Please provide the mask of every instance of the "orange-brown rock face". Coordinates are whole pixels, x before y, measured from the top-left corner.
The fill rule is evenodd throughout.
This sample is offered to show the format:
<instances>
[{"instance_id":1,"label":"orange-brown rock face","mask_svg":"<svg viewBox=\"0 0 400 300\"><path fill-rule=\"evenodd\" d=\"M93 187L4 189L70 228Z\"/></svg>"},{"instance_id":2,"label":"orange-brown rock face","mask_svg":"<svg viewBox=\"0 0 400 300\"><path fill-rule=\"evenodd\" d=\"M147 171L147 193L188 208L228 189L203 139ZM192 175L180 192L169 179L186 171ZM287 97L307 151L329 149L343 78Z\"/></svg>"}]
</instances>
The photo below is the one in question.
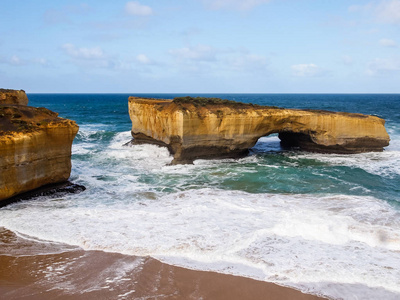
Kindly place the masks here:
<instances>
[{"instance_id":1,"label":"orange-brown rock face","mask_svg":"<svg viewBox=\"0 0 400 300\"><path fill-rule=\"evenodd\" d=\"M13 105L27 105L28 103L28 98L25 92L26 91L20 90L0 89L0 105L10 104Z\"/></svg>"},{"instance_id":2,"label":"orange-brown rock face","mask_svg":"<svg viewBox=\"0 0 400 300\"><path fill-rule=\"evenodd\" d=\"M173 163L189 163L198 158L210 158L237 157L245 155L249 148L253 147L259 138L278 132L283 145L300 147L302 150L333 153L356 153L372 151L382 151L384 147L388 145L390 140L384 126L385 121L377 117L367 115L310 110L303 110L287 109L241 104L210 104L202 106L165 100L146 99L134 97L129 97L129 111L132 122L132 136L139 142L150 142L167 146L174 157Z\"/></svg>"},{"instance_id":3,"label":"orange-brown rock face","mask_svg":"<svg viewBox=\"0 0 400 300\"><path fill-rule=\"evenodd\" d=\"M58 114L44 108L36 108L27 106L15 105L0 105L0 201L21 193L35 189L48 184L58 183L65 181L69 178L71 170L71 150L72 142L79 128L74 121L69 120L57 117Z\"/></svg>"}]
</instances>

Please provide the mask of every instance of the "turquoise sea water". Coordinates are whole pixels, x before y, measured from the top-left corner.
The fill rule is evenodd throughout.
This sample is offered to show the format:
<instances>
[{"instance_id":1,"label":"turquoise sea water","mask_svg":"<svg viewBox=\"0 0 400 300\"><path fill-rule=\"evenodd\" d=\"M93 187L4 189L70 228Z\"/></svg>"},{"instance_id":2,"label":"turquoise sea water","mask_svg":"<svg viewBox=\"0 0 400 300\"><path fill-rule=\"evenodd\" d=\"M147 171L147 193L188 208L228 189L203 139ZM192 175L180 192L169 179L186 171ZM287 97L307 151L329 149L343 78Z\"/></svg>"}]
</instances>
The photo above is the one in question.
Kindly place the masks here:
<instances>
[{"instance_id":1,"label":"turquoise sea water","mask_svg":"<svg viewBox=\"0 0 400 300\"><path fill-rule=\"evenodd\" d=\"M151 145L122 146L130 140L131 124L128 113L128 94L29 94L30 106L43 106L58 112L60 116L75 120L81 126L73 146L71 181L87 186L86 192L57 199L42 197L34 201L17 203L0 210L0 226L35 238L60 242L79 246L85 249L95 249L135 255L149 255L168 263L195 269L216 271L270 281L339 299L398 299L400 295L400 95L276 94L204 94L237 101L291 108L306 108L353 112L376 115L385 119L391 142L384 152L349 155L331 155L282 150L277 136L262 137L251 151L249 156L238 160L198 160L192 165L168 166L172 158L166 149ZM140 96L156 98L172 98L181 94L134 94Z\"/></svg>"}]
</instances>

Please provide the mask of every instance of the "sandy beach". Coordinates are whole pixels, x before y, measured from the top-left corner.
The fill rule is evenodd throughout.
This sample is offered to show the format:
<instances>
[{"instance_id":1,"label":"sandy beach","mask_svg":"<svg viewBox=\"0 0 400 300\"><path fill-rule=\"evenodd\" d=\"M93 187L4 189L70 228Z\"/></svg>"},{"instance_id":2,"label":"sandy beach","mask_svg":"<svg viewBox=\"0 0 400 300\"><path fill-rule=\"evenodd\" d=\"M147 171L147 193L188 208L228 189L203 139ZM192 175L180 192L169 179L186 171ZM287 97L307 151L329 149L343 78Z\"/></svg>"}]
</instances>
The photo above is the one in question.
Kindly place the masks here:
<instances>
[{"instance_id":1,"label":"sandy beach","mask_svg":"<svg viewBox=\"0 0 400 300\"><path fill-rule=\"evenodd\" d=\"M323 299L318 297L302 293L296 290L252 279L210 272L190 270L165 264L149 257L137 257L99 251L85 251L79 248L48 242L40 243L16 235L12 232L3 228L0 231L0 299L150 299L305 299Z\"/></svg>"}]
</instances>

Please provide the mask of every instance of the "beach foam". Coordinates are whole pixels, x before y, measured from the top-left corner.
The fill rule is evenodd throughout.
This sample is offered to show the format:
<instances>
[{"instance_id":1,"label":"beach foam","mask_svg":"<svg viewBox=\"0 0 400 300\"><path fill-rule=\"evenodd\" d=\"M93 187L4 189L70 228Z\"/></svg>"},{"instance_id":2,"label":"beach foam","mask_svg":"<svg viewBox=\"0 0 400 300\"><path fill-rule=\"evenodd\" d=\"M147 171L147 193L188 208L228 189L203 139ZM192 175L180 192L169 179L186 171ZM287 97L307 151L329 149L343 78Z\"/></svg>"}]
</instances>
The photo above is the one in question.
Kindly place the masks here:
<instances>
[{"instance_id":1,"label":"beach foam","mask_svg":"<svg viewBox=\"0 0 400 300\"><path fill-rule=\"evenodd\" d=\"M328 282L332 289L324 288L325 295L336 297L344 296L336 293L336 285L350 285L356 283L369 287L382 288L390 292L400 293L399 283L400 273L400 213L394 210L386 203L372 197L356 197L343 195L323 196L251 194L235 191L225 191L210 189L201 189L169 194L150 200L144 197L138 201L112 204L100 203L76 203L71 199L59 202L66 202L63 207L54 208L53 200L41 199L31 203L16 204L0 211L0 225L19 232L40 238L79 246L88 250L101 250L141 256L149 255L168 263L196 269L209 270L250 277L319 292L317 282Z\"/></svg>"}]
</instances>

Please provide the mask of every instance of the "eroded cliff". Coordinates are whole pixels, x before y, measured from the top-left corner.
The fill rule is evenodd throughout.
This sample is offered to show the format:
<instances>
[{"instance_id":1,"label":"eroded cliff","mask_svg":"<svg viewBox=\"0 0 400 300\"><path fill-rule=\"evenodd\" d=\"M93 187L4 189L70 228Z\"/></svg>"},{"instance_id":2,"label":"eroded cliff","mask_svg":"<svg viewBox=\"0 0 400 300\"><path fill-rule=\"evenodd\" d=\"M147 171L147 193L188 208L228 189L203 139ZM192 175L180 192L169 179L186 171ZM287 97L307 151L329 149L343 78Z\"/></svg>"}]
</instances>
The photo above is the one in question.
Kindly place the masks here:
<instances>
[{"instance_id":1,"label":"eroded cliff","mask_svg":"<svg viewBox=\"0 0 400 300\"><path fill-rule=\"evenodd\" d=\"M8 105L6 104L15 105L28 105L28 98L25 92L26 91L21 90L1 89L0 90L0 105Z\"/></svg>"},{"instance_id":2,"label":"eroded cliff","mask_svg":"<svg viewBox=\"0 0 400 300\"><path fill-rule=\"evenodd\" d=\"M59 118L57 113L44 108L37 108L19 105L4 105L0 104L0 201L21 193L33 190L42 186L66 181L69 178L71 170L71 148L73 140L79 128L75 122L67 119Z\"/></svg>"},{"instance_id":3,"label":"eroded cliff","mask_svg":"<svg viewBox=\"0 0 400 300\"><path fill-rule=\"evenodd\" d=\"M135 97L129 97L129 112L132 123L132 135L137 142L148 142L166 146L174 156L173 163L189 163L198 158L210 158L239 157L245 155L249 148L253 147L259 138L278 132L283 145L296 146L304 150L311 151L334 153L356 153L372 151L382 151L389 143L389 137L384 127L385 121L379 117L359 114L309 110L286 109L231 102L212 101L197 103L192 101L148 99Z\"/></svg>"}]
</instances>

